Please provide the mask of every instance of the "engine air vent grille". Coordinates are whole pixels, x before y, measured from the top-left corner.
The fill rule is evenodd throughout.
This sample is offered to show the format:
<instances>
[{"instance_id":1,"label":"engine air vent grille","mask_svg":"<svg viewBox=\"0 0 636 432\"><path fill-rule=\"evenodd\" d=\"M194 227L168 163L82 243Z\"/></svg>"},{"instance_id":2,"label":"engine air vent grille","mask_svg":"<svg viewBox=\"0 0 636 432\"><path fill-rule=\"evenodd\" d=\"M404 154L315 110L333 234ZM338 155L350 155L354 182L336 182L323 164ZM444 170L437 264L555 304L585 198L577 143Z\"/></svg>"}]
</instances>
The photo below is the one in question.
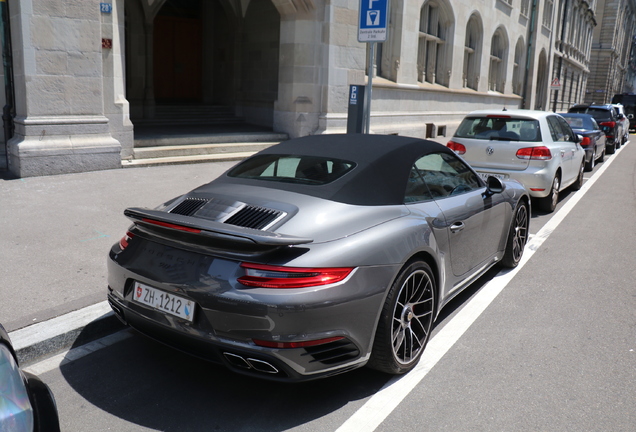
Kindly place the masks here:
<instances>
[{"instance_id":1,"label":"engine air vent grille","mask_svg":"<svg viewBox=\"0 0 636 432\"><path fill-rule=\"evenodd\" d=\"M209 201L208 199L198 198L193 198L191 197L184 200L168 212L170 213L182 215L187 216L192 216L202 207Z\"/></svg>"},{"instance_id":2,"label":"engine air vent grille","mask_svg":"<svg viewBox=\"0 0 636 432\"><path fill-rule=\"evenodd\" d=\"M279 211L253 206L246 206L224 221L225 223L247 228L260 229L260 230L264 229L283 214Z\"/></svg>"},{"instance_id":3,"label":"engine air vent grille","mask_svg":"<svg viewBox=\"0 0 636 432\"><path fill-rule=\"evenodd\" d=\"M356 345L346 339L306 348L305 347L306 354L302 355L309 355L313 358L312 362L319 362L328 365L342 363L356 359L360 354L360 352Z\"/></svg>"}]
</instances>

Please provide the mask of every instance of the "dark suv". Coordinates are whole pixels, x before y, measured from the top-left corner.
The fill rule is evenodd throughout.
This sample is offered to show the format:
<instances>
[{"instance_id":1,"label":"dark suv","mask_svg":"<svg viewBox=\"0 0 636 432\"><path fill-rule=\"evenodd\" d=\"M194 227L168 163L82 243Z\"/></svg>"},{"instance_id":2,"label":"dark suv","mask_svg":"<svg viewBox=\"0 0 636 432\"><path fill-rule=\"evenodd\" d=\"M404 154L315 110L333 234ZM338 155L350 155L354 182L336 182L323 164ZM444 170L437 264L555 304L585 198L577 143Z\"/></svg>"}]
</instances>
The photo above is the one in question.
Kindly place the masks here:
<instances>
[{"instance_id":1,"label":"dark suv","mask_svg":"<svg viewBox=\"0 0 636 432\"><path fill-rule=\"evenodd\" d=\"M572 107L567 111L570 113L583 113L592 115L606 135L606 150L608 154L614 153L616 149L620 147L622 143L622 138L625 134L622 123L620 120L620 115L616 108L609 104L603 105L597 105L579 104Z\"/></svg>"}]
</instances>

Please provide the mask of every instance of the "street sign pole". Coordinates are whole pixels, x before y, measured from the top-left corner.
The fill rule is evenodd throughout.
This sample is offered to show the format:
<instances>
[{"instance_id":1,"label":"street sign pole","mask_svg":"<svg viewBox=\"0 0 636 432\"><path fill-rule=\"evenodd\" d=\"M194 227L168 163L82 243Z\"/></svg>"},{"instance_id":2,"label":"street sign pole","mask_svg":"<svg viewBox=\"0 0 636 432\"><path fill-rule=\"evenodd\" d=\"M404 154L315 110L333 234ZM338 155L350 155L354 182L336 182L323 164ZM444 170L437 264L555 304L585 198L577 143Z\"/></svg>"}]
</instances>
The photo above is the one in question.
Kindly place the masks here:
<instances>
[{"instance_id":1,"label":"street sign pole","mask_svg":"<svg viewBox=\"0 0 636 432\"><path fill-rule=\"evenodd\" d=\"M372 91L373 72L375 61L375 43L379 42L383 42L387 41L388 23L389 0L360 0L359 17L358 42L367 42L368 55L369 61L367 75L367 84L365 92L364 120L363 133L369 133L370 129L370 122Z\"/></svg>"},{"instance_id":2,"label":"street sign pole","mask_svg":"<svg viewBox=\"0 0 636 432\"><path fill-rule=\"evenodd\" d=\"M363 133L369 134L370 130L370 114L371 110L372 88L373 70L374 62L375 42L371 42L367 44L368 48L368 54L369 62L367 75L368 79L365 93L366 93L365 103L364 124Z\"/></svg>"}]
</instances>

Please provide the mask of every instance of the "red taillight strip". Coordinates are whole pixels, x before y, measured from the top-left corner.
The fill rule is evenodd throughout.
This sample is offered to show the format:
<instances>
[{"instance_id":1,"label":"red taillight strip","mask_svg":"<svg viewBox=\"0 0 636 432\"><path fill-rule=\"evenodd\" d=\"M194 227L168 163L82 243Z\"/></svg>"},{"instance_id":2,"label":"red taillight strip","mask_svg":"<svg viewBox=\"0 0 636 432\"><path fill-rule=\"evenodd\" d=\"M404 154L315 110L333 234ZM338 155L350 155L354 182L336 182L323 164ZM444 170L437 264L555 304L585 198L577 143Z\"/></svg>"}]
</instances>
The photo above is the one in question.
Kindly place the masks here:
<instances>
[{"instance_id":1,"label":"red taillight strip","mask_svg":"<svg viewBox=\"0 0 636 432\"><path fill-rule=\"evenodd\" d=\"M129 243L129 242L134 236L135 235L128 231L120 240L119 242L119 246L122 251L128 247Z\"/></svg>"},{"instance_id":2,"label":"red taillight strip","mask_svg":"<svg viewBox=\"0 0 636 432\"><path fill-rule=\"evenodd\" d=\"M241 263L241 267L246 270L246 274L238 278L238 282L246 286L264 288L301 288L326 285L342 281L350 274L353 269L352 267L338 268L302 268L278 266L266 265L250 263Z\"/></svg>"},{"instance_id":3,"label":"red taillight strip","mask_svg":"<svg viewBox=\"0 0 636 432\"><path fill-rule=\"evenodd\" d=\"M148 223L164 227L192 233L199 233L202 231L201 230L180 225L164 222L146 218L143 218L142 221Z\"/></svg>"},{"instance_id":4,"label":"red taillight strip","mask_svg":"<svg viewBox=\"0 0 636 432\"><path fill-rule=\"evenodd\" d=\"M344 339L344 337L340 336L338 337L334 337L316 340L307 341L291 342L283 342L269 341L256 339L252 339L254 343L258 346L269 348L287 349L292 348L299 348L315 346L324 344Z\"/></svg>"}]
</instances>

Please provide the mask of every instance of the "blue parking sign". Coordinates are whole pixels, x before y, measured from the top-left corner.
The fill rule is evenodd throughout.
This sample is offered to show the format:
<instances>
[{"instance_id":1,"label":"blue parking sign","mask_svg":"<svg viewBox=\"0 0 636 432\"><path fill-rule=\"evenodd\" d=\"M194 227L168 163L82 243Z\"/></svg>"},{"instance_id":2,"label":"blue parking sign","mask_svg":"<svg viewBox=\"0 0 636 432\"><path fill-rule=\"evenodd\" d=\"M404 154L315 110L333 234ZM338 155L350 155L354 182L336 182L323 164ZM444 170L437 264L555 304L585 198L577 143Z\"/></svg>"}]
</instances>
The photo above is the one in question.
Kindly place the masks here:
<instances>
[{"instance_id":1,"label":"blue parking sign","mask_svg":"<svg viewBox=\"0 0 636 432\"><path fill-rule=\"evenodd\" d=\"M388 6L389 0L360 0L359 17L359 23L358 42L384 42L387 38L388 16Z\"/></svg>"}]
</instances>

